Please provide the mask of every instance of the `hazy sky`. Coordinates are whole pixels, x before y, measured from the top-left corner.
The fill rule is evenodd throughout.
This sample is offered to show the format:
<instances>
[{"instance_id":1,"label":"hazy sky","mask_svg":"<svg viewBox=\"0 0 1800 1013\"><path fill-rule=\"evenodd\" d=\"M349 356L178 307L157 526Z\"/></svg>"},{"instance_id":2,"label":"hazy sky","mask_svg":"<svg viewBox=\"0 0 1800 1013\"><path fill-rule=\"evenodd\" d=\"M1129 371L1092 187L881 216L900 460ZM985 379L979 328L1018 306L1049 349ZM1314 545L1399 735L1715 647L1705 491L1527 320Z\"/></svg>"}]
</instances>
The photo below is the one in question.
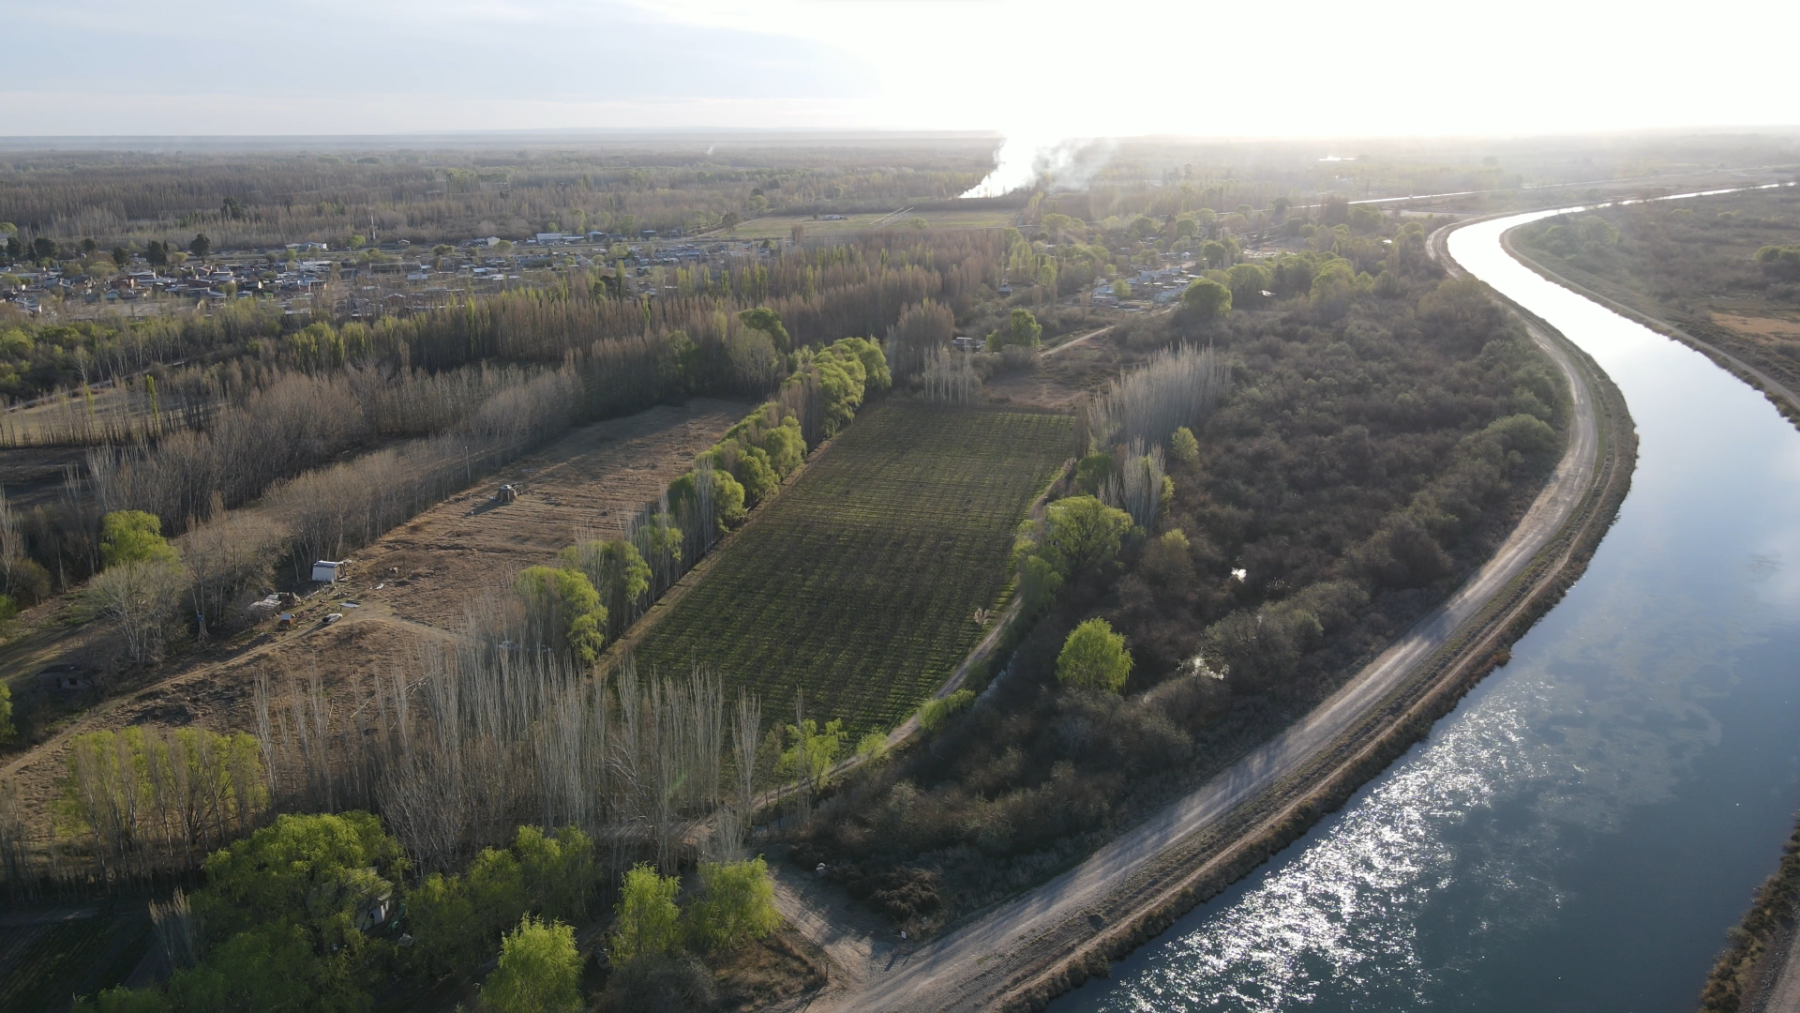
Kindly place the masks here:
<instances>
[{"instance_id":1,"label":"hazy sky","mask_svg":"<svg viewBox=\"0 0 1800 1013\"><path fill-rule=\"evenodd\" d=\"M8 69L0 84L0 135L388 133L567 128L795 128L993 129L1017 136L1535 133L1629 128L1792 124L1800 121L1792 80L1794 39L1800 38L1800 2L1773 0L1659 7L1574 0L1524 0L1495 4L1286 0L1272 4L1166 0L1132 3L978 0L317 0L285 4L174 0L0 0Z\"/></svg>"}]
</instances>

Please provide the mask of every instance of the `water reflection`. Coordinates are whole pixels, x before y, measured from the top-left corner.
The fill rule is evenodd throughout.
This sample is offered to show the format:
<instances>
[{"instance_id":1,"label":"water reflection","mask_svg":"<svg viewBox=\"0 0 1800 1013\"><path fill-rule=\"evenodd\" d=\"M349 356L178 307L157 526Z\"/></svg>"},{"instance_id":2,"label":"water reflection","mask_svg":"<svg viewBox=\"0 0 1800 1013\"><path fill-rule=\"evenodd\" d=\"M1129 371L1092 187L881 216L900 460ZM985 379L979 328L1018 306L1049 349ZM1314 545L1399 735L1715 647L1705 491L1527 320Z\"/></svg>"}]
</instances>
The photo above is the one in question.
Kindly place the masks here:
<instances>
[{"instance_id":1,"label":"water reflection","mask_svg":"<svg viewBox=\"0 0 1800 1013\"><path fill-rule=\"evenodd\" d=\"M1465 228L1451 241L1454 254L1475 273L1545 317L1589 351L1624 390L1640 430L1640 459L1631 494L1582 582L1514 651L1514 662L1486 682L1420 747L1267 869L1193 914L1098 981L1058 1001L1056 1010L1691 1010L1702 976L1756 883L1771 870L1800 793L1800 664L1800 500L1800 437L1761 397L1695 353L1541 280L1502 254L1499 233L1536 215Z\"/></svg>"}]
</instances>

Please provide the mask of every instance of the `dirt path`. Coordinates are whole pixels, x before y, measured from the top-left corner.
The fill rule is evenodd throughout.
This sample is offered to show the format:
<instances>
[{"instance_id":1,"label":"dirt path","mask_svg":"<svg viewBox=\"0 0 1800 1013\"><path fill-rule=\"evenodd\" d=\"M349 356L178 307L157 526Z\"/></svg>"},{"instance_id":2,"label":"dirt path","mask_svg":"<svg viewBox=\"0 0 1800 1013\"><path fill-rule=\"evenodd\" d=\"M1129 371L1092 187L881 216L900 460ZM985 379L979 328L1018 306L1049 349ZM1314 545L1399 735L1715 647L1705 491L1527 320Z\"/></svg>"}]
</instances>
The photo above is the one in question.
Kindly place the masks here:
<instances>
[{"instance_id":1,"label":"dirt path","mask_svg":"<svg viewBox=\"0 0 1800 1013\"><path fill-rule=\"evenodd\" d=\"M1764 957L1764 961L1779 962L1772 972L1772 980L1761 983L1746 992L1743 1008L1747 1013L1800 1013L1800 946L1795 945L1796 932L1789 928L1774 943L1775 948Z\"/></svg>"},{"instance_id":2,"label":"dirt path","mask_svg":"<svg viewBox=\"0 0 1800 1013\"><path fill-rule=\"evenodd\" d=\"M864 952L864 974L847 973L808 1008L819 1010L977 1010L993 1008L1054 974L1071 955L1091 946L1111 923L1098 911L1117 912L1109 897L1130 893L1136 906L1162 901L1191 880L1192 870L1170 867L1163 859L1252 800L1316 766L1405 686L1418 668L1467 627L1555 541L1593 489L1599 462L1599 428L1592 394L1583 374L1561 343L1535 325L1531 336L1561 368L1573 394L1574 416L1564 456L1532 507L1495 555L1462 588L1309 715L1161 813L1121 835L1069 872L1000 906L949 935L919 947L874 936L812 940L849 960ZM802 927L821 923L805 914L803 894L782 892L789 919ZM1146 889L1145 877L1174 884ZM1416 711L1409 708L1395 720L1411 720ZM1352 761L1328 769L1337 774Z\"/></svg>"},{"instance_id":3,"label":"dirt path","mask_svg":"<svg viewBox=\"0 0 1800 1013\"><path fill-rule=\"evenodd\" d=\"M1040 352L1040 359L1047 358L1060 354L1070 348L1078 346L1111 330L1113 326L1109 325L1082 335L1064 343Z\"/></svg>"}]
</instances>

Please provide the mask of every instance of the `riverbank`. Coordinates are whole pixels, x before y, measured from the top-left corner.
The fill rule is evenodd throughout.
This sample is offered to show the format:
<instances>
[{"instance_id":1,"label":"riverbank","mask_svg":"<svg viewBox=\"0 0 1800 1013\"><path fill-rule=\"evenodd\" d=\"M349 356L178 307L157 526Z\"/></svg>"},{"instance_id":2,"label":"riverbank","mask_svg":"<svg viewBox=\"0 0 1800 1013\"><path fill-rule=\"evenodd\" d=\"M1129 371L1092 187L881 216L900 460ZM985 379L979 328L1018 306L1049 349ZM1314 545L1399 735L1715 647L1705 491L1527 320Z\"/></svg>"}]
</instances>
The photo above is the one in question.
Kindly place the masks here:
<instances>
[{"instance_id":1,"label":"riverbank","mask_svg":"<svg viewBox=\"0 0 1800 1013\"><path fill-rule=\"evenodd\" d=\"M1577 507L1562 519L1550 541L1470 620L1462 624L1360 723L1307 765L1209 830L1162 853L1122 894L1113 920L1098 912L1100 930L1059 963L1011 986L998 1006L1015 1010L1041 1010L1052 999L1093 976L1107 974L1110 963L1149 941L1187 912L1224 890L1301 836L1425 736L1482 678L1508 661L1510 646L1548 612L1582 573L1629 490L1637 440L1622 395L1591 358L1540 319L1495 292L1495 297L1524 320L1533 337L1569 374L1579 413L1565 461L1584 452L1576 429L1584 419L1593 424L1593 463ZM1432 235L1432 254L1455 275L1462 274L1443 247L1452 225ZM1496 557L1498 563L1515 547L1511 538ZM1560 466L1553 487L1566 477ZM1539 503L1557 490L1547 487Z\"/></svg>"},{"instance_id":2,"label":"riverbank","mask_svg":"<svg viewBox=\"0 0 1800 1013\"><path fill-rule=\"evenodd\" d=\"M877 937L833 940L860 957L835 988L811 1001L809 1009L963 1009L1038 1008L1140 944L1298 837L1406 750L1479 679L1507 659L1506 648L1571 585L1612 519L1629 482L1636 441L1621 396L1587 358L1538 325L1531 334L1567 376L1575 410L1569 443L1554 475L1496 554L1467 583L1321 705L1225 772L1127 832L1057 879L1004 903L946 937L916 947Z\"/></svg>"},{"instance_id":3,"label":"riverbank","mask_svg":"<svg viewBox=\"0 0 1800 1013\"><path fill-rule=\"evenodd\" d=\"M1668 321L1638 308L1620 298L1552 271L1533 255L1509 233L1502 235L1501 244L1508 254L1542 277L1650 329L1694 348L1721 368L1764 394L1783 416L1800 429L1800 391L1730 352Z\"/></svg>"}]
</instances>

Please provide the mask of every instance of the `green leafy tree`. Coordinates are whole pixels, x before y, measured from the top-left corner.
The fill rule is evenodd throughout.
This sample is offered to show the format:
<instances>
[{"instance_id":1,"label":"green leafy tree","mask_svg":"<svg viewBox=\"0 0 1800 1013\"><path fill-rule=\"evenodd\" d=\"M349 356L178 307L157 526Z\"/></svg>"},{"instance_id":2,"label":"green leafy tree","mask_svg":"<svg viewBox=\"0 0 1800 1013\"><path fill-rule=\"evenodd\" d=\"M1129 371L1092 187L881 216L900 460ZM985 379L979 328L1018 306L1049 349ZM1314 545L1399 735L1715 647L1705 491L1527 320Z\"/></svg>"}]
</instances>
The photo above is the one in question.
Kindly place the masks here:
<instances>
[{"instance_id":1,"label":"green leafy tree","mask_svg":"<svg viewBox=\"0 0 1800 1013\"><path fill-rule=\"evenodd\" d=\"M774 904L774 888L765 860L758 857L752 860L722 863L702 863L699 868L700 890L684 914L689 936L703 949L713 952L727 952L769 935L781 922Z\"/></svg>"},{"instance_id":2,"label":"green leafy tree","mask_svg":"<svg viewBox=\"0 0 1800 1013\"><path fill-rule=\"evenodd\" d=\"M1044 541L1041 552L1063 577L1073 577L1096 570L1116 556L1124 536L1132 527L1131 517L1123 511L1106 505L1092 496L1078 496L1057 501L1047 507Z\"/></svg>"},{"instance_id":3,"label":"green leafy tree","mask_svg":"<svg viewBox=\"0 0 1800 1013\"><path fill-rule=\"evenodd\" d=\"M122 269L128 267L132 260L132 255L129 249L123 246L117 246L111 252L111 258L118 267Z\"/></svg>"},{"instance_id":4,"label":"green leafy tree","mask_svg":"<svg viewBox=\"0 0 1800 1013\"><path fill-rule=\"evenodd\" d=\"M680 912L675 901L680 887L678 877L661 877L649 863L638 863L624 875L620 899L616 907L616 928L609 941L609 955L615 964L628 965L640 959L671 954L679 948L681 939Z\"/></svg>"},{"instance_id":5,"label":"green leafy tree","mask_svg":"<svg viewBox=\"0 0 1800 1013\"><path fill-rule=\"evenodd\" d=\"M1064 582L1064 578L1052 561L1037 553L1033 553L1023 557L1020 566L1019 590L1025 611L1034 615L1047 608Z\"/></svg>"},{"instance_id":6,"label":"green leafy tree","mask_svg":"<svg viewBox=\"0 0 1800 1013\"><path fill-rule=\"evenodd\" d=\"M377 817L364 812L300 816L286 813L251 836L213 854L205 864L207 887L194 895L193 908L212 931L224 934L295 916L311 930L316 948L324 952L354 927L355 915L366 903L387 893L408 867L398 843L384 832Z\"/></svg>"},{"instance_id":7,"label":"green leafy tree","mask_svg":"<svg viewBox=\"0 0 1800 1013\"><path fill-rule=\"evenodd\" d=\"M1230 312L1232 303L1231 290L1211 279L1195 279L1182 294L1182 305L1199 321L1205 323L1221 319Z\"/></svg>"},{"instance_id":8,"label":"green leafy tree","mask_svg":"<svg viewBox=\"0 0 1800 1013\"><path fill-rule=\"evenodd\" d=\"M1263 291L1268 290L1272 278L1271 274L1266 268L1253 264L1236 264L1227 271L1227 282L1233 305L1254 306L1261 301Z\"/></svg>"},{"instance_id":9,"label":"green leafy tree","mask_svg":"<svg viewBox=\"0 0 1800 1013\"><path fill-rule=\"evenodd\" d=\"M622 627L630 618L650 586L651 570L636 546L620 538L609 541L591 540L565 549L559 558L564 567L582 572L596 590L614 628Z\"/></svg>"},{"instance_id":10,"label":"green leafy tree","mask_svg":"<svg viewBox=\"0 0 1800 1013\"><path fill-rule=\"evenodd\" d=\"M13 705L10 690L4 682L0 682L0 747L9 744L16 735L16 731L13 721Z\"/></svg>"},{"instance_id":11,"label":"green leafy tree","mask_svg":"<svg viewBox=\"0 0 1800 1013\"><path fill-rule=\"evenodd\" d=\"M584 665L594 663L603 645L608 615L598 593L585 574L578 570L536 566L524 570L516 580L515 589L539 635L555 650L566 653Z\"/></svg>"},{"instance_id":12,"label":"green leafy tree","mask_svg":"<svg viewBox=\"0 0 1800 1013\"><path fill-rule=\"evenodd\" d=\"M934 731L950 717L968 708L974 702L975 696L973 690L961 689L941 698L931 700L921 707L919 713L920 726L929 731Z\"/></svg>"},{"instance_id":13,"label":"green leafy tree","mask_svg":"<svg viewBox=\"0 0 1800 1013\"><path fill-rule=\"evenodd\" d=\"M160 534L161 520L155 515L140 511L128 510L109 513L102 518L101 551L103 566L109 568L120 564L137 562L175 565L180 561L177 552Z\"/></svg>"},{"instance_id":14,"label":"green leafy tree","mask_svg":"<svg viewBox=\"0 0 1800 1013\"><path fill-rule=\"evenodd\" d=\"M212 246L211 240L203 233L198 233L189 244L189 251L197 258L205 258L210 254Z\"/></svg>"},{"instance_id":15,"label":"green leafy tree","mask_svg":"<svg viewBox=\"0 0 1800 1013\"><path fill-rule=\"evenodd\" d=\"M407 894L408 930L414 938L416 959L436 973L467 969L482 959L485 940L472 900L460 877L433 872Z\"/></svg>"},{"instance_id":16,"label":"green leafy tree","mask_svg":"<svg viewBox=\"0 0 1800 1013\"><path fill-rule=\"evenodd\" d=\"M764 306L739 312L738 319L745 327L768 334L777 350L785 354L792 350L792 340L778 313Z\"/></svg>"},{"instance_id":17,"label":"green leafy tree","mask_svg":"<svg viewBox=\"0 0 1800 1013\"><path fill-rule=\"evenodd\" d=\"M1174 456L1177 460L1190 465L1197 463L1199 458L1199 446L1196 437L1190 428L1184 426L1176 429L1171 437L1171 447Z\"/></svg>"},{"instance_id":18,"label":"green leafy tree","mask_svg":"<svg viewBox=\"0 0 1800 1013\"><path fill-rule=\"evenodd\" d=\"M781 425L764 431L762 438L762 448L768 456L770 465L783 480L803 462L805 454L805 442L796 417L790 415L783 419Z\"/></svg>"},{"instance_id":19,"label":"green leafy tree","mask_svg":"<svg viewBox=\"0 0 1800 1013\"><path fill-rule=\"evenodd\" d=\"M517 859L522 884L530 907L547 918L572 922L585 919L589 913L588 902L600 884L601 870L592 840L576 827L568 827L551 835L534 826L522 826L517 829L511 851Z\"/></svg>"},{"instance_id":20,"label":"green leafy tree","mask_svg":"<svg viewBox=\"0 0 1800 1013\"><path fill-rule=\"evenodd\" d=\"M767 453L758 446L741 447L736 464L729 471L744 488L746 503L752 505L758 503L777 487L780 480Z\"/></svg>"},{"instance_id":21,"label":"green leafy tree","mask_svg":"<svg viewBox=\"0 0 1800 1013\"><path fill-rule=\"evenodd\" d=\"M483 1005L500 1013L570 1013L583 1007L579 985L582 961L576 946L572 926L558 922L542 922L528 915L503 940L497 967L480 990Z\"/></svg>"},{"instance_id":22,"label":"green leafy tree","mask_svg":"<svg viewBox=\"0 0 1800 1013\"><path fill-rule=\"evenodd\" d=\"M838 759L846 738L841 720L832 720L821 727L816 720L808 718L798 725L786 725L786 740L789 744L779 758L778 769L783 775L815 784L820 780Z\"/></svg>"},{"instance_id":23,"label":"green leafy tree","mask_svg":"<svg viewBox=\"0 0 1800 1013\"><path fill-rule=\"evenodd\" d=\"M1041 346L1042 326L1030 311L1020 308L1014 308L1009 315L1007 326L988 335L985 343L988 351L999 351L1008 347L1037 348Z\"/></svg>"},{"instance_id":24,"label":"green leafy tree","mask_svg":"<svg viewBox=\"0 0 1800 1013\"><path fill-rule=\"evenodd\" d=\"M374 981L377 947L360 929L372 907L388 896L407 869L399 844L366 812L304 816L284 815L246 839L214 853L205 863L207 886L192 897L195 915L214 942L200 966L175 972L168 989L177 1007L188 1009L257 1009L368 1010L372 1005L368 992Z\"/></svg>"},{"instance_id":25,"label":"green leafy tree","mask_svg":"<svg viewBox=\"0 0 1800 1013\"><path fill-rule=\"evenodd\" d=\"M1118 694L1127 680L1133 667L1133 660L1125 645L1125 636L1114 633L1109 622L1096 618L1085 621L1069 634L1058 657L1056 667L1057 679L1066 685Z\"/></svg>"},{"instance_id":26,"label":"green leafy tree","mask_svg":"<svg viewBox=\"0 0 1800 1013\"><path fill-rule=\"evenodd\" d=\"M1115 470L1112 455L1102 452L1088 454L1078 461L1074 473L1074 485L1087 494L1096 494Z\"/></svg>"},{"instance_id":27,"label":"green leafy tree","mask_svg":"<svg viewBox=\"0 0 1800 1013\"><path fill-rule=\"evenodd\" d=\"M657 353L657 370L659 383L665 391L675 394L682 394L692 390L699 380L704 354L697 344L683 331L677 330L670 333L659 346Z\"/></svg>"}]
</instances>

